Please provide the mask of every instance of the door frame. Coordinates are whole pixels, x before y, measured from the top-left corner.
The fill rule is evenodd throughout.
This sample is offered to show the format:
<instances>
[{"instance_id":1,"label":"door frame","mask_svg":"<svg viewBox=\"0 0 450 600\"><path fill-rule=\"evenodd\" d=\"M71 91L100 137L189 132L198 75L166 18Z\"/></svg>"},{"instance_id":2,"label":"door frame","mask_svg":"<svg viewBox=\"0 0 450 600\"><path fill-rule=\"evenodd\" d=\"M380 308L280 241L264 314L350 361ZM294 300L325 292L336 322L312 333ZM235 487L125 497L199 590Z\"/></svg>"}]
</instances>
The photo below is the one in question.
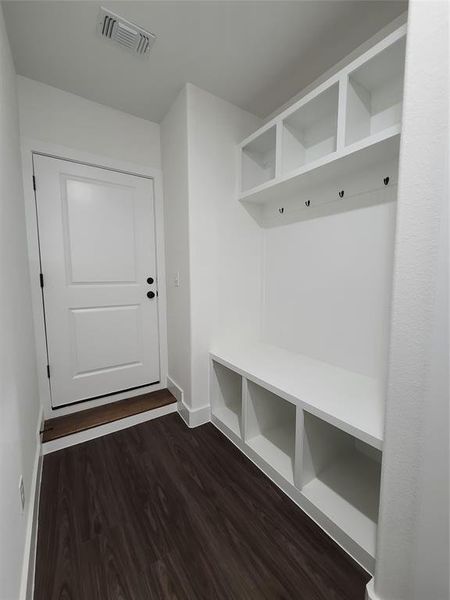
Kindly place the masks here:
<instances>
[{"instance_id":1,"label":"door frame","mask_svg":"<svg viewBox=\"0 0 450 600\"><path fill-rule=\"evenodd\" d=\"M21 143L23 180L30 280L39 391L40 402L46 419L83 410L167 387L167 365L168 361L167 346L165 254L162 170L90 153L30 138L24 138ZM36 154L48 156L57 159L64 160L147 178L153 180L154 192L156 262L158 277L158 316L160 367L160 383L133 390L117 393L94 400L89 400L59 408L52 408L49 380L47 374L47 354L44 312L40 283L40 257L35 195L33 187L33 158Z\"/></svg>"}]
</instances>

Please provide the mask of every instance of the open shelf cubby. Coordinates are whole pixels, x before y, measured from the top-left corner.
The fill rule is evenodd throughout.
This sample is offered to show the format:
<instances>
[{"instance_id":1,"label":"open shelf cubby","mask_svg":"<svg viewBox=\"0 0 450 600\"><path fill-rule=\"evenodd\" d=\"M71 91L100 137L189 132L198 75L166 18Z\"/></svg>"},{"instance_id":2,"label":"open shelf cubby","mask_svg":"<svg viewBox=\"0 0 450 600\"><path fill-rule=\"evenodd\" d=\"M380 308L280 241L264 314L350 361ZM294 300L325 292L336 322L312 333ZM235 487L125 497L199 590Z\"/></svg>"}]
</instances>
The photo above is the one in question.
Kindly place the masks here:
<instances>
[{"instance_id":1,"label":"open shelf cubby","mask_svg":"<svg viewBox=\"0 0 450 600\"><path fill-rule=\"evenodd\" d=\"M359 178L363 171L370 178L372 166L379 163L396 170L398 161L403 99L403 88L406 36L406 25L404 24L332 75L293 104L275 116L240 144L241 187L238 197L249 209L251 204L284 209L284 203L294 204L298 198L300 208L315 193L328 194L330 189L338 188L355 175ZM261 211L251 206L251 215L258 215Z\"/></svg>"},{"instance_id":2,"label":"open shelf cubby","mask_svg":"<svg viewBox=\"0 0 450 600\"><path fill-rule=\"evenodd\" d=\"M276 128L273 126L251 141L242 148L241 162L242 160L241 169L242 178L241 185L242 191L246 191L269 181L275 177L276 135Z\"/></svg>"},{"instance_id":3,"label":"open shelf cubby","mask_svg":"<svg viewBox=\"0 0 450 600\"><path fill-rule=\"evenodd\" d=\"M255 451L261 458L290 483L294 484L295 435L296 427L296 406L288 402L249 380L248 383L246 444Z\"/></svg>"},{"instance_id":4,"label":"open shelf cubby","mask_svg":"<svg viewBox=\"0 0 450 600\"><path fill-rule=\"evenodd\" d=\"M336 83L287 116L283 121L282 132L282 174L287 174L301 167L317 160L336 151L337 135L339 84Z\"/></svg>"},{"instance_id":5,"label":"open shelf cubby","mask_svg":"<svg viewBox=\"0 0 450 600\"><path fill-rule=\"evenodd\" d=\"M379 503L381 464L381 452L337 428L304 411L303 461L302 476L302 493L312 504L355 542L367 556L368 560L375 555L376 531Z\"/></svg>"},{"instance_id":6,"label":"open shelf cubby","mask_svg":"<svg viewBox=\"0 0 450 600\"><path fill-rule=\"evenodd\" d=\"M402 37L349 74L347 96L346 119L346 145L350 145L365 138L401 124L405 51L406 39Z\"/></svg>"},{"instance_id":7,"label":"open shelf cubby","mask_svg":"<svg viewBox=\"0 0 450 600\"><path fill-rule=\"evenodd\" d=\"M222 423L238 436L242 438L242 379L240 375L224 366L216 361L212 361L211 376L211 404L212 414Z\"/></svg>"}]
</instances>

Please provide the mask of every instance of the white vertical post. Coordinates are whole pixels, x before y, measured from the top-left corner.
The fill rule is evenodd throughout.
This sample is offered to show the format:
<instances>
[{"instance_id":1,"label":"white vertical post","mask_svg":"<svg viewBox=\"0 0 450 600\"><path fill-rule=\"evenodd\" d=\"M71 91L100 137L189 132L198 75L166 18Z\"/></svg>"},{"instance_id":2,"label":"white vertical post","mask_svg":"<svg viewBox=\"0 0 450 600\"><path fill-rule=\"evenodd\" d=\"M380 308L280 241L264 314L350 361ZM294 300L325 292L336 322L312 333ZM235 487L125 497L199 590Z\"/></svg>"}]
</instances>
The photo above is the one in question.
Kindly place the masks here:
<instances>
[{"instance_id":1,"label":"white vertical post","mask_svg":"<svg viewBox=\"0 0 450 600\"><path fill-rule=\"evenodd\" d=\"M281 177L283 173L282 165L283 155L283 151L282 147L283 141L283 124L281 120L276 121L276 135L275 158L275 178L277 179Z\"/></svg>"},{"instance_id":2,"label":"white vertical post","mask_svg":"<svg viewBox=\"0 0 450 600\"><path fill-rule=\"evenodd\" d=\"M397 230L392 319L381 499L375 577L368 590L368 598L383 600L447 600L449 596L449 443L448 264L449 258L448 239L449 81L449 5L445 2L410 0L409 12L399 184Z\"/></svg>"},{"instance_id":3,"label":"white vertical post","mask_svg":"<svg viewBox=\"0 0 450 600\"><path fill-rule=\"evenodd\" d=\"M348 76L345 71L339 78L338 114L337 125L337 135L336 150L339 152L343 150L345 146L346 119L347 107L348 80Z\"/></svg>"},{"instance_id":4,"label":"white vertical post","mask_svg":"<svg viewBox=\"0 0 450 600\"><path fill-rule=\"evenodd\" d=\"M297 406L296 409L295 443L294 466L294 483L297 488L301 490L303 486L303 463L304 441L304 412L301 407Z\"/></svg>"}]
</instances>

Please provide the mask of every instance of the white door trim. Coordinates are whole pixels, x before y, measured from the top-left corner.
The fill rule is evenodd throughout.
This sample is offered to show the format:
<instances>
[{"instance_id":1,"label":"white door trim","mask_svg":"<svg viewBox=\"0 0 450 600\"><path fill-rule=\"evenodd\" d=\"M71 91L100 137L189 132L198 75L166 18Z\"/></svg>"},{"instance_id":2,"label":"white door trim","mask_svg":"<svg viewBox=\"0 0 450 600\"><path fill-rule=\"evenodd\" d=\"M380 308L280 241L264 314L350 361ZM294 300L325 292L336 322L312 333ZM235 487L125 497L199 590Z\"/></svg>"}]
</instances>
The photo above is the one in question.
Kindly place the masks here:
<instances>
[{"instance_id":1,"label":"white door trim","mask_svg":"<svg viewBox=\"0 0 450 600\"><path fill-rule=\"evenodd\" d=\"M36 352L40 401L46 419L90 408L150 391L161 389L167 387L167 339L166 316L166 285L164 251L164 224L162 178L162 170L93 154L25 137L22 141L22 162L29 263ZM61 408L52 409L47 368L47 358L43 308L39 278L40 270L38 232L34 191L32 186L33 166L33 154L39 154L70 161L153 179L154 186L156 244L156 256L158 276L158 317L160 337L160 384L154 385Z\"/></svg>"}]
</instances>

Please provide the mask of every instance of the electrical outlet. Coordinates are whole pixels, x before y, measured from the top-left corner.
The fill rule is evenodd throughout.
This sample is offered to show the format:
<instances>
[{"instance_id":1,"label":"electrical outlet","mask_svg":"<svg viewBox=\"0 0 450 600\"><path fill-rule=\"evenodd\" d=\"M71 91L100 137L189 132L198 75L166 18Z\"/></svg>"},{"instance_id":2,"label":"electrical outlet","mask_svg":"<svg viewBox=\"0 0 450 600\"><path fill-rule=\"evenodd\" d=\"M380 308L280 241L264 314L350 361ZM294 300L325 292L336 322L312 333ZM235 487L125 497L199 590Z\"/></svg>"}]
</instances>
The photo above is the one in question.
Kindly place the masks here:
<instances>
[{"instance_id":1,"label":"electrical outlet","mask_svg":"<svg viewBox=\"0 0 450 600\"><path fill-rule=\"evenodd\" d=\"M23 478L21 475L19 483L19 488L21 507L21 511L24 512L25 506L25 492Z\"/></svg>"}]
</instances>

